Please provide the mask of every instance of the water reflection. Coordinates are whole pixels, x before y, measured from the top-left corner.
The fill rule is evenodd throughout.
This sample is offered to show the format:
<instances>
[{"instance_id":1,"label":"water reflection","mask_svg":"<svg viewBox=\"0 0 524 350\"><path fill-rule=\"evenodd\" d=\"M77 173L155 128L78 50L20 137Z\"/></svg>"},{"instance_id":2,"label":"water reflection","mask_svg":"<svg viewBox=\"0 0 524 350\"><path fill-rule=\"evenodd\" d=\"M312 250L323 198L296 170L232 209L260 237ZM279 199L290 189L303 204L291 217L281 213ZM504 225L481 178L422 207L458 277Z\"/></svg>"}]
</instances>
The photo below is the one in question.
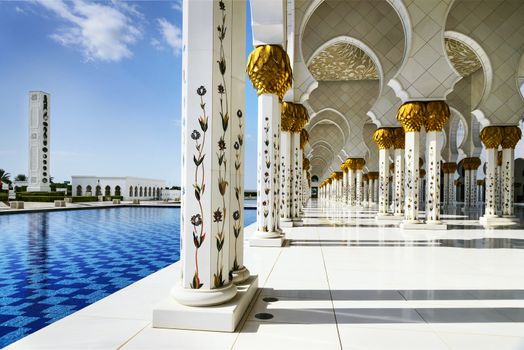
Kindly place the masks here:
<instances>
[{"instance_id":1,"label":"water reflection","mask_svg":"<svg viewBox=\"0 0 524 350\"><path fill-rule=\"evenodd\" d=\"M49 234L49 221L47 213L36 213L34 214L30 214L30 219L28 220L27 243L28 247L27 254L27 263L28 282L29 284L40 283L46 283L47 279L48 244Z\"/></svg>"}]
</instances>

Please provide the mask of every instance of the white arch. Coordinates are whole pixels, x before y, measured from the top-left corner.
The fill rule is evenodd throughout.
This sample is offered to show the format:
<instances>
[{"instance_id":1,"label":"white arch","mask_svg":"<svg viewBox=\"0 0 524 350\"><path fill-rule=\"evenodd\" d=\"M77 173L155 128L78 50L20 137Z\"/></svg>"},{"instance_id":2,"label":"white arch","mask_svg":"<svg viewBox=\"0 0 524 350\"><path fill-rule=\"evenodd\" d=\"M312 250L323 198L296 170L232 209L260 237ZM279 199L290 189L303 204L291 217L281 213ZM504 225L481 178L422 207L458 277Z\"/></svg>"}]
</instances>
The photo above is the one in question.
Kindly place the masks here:
<instances>
[{"instance_id":1,"label":"white arch","mask_svg":"<svg viewBox=\"0 0 524 350\"><path fill-rule=\"evenodd\" d=\"M347 128L347 132L348 136L349 136L351 129L350 125L348 121L343 114L336 109L334 108L329 107L325 107L317 111L310 115L310 118L309 125L314 125L312 124L315 118L319 117L319 115L326 111L335 113L336 114L341 117L345 124ZM341 132L342 130L338 124L336 125L340 128ZM344 135L346 133L342 132L343 136ZM308 129L311 130L312 126ZM326 119L324 120L328 120L330 119Z\"/></svg>"},{"instance_id":2,"label":"white arch","mask_svg":"<svg viewBox=\"0 0 524 350\"><path fill-rule=\"evenodd\" d=\"M469 126L464 116L456 109L450 106L449 107L451 114L450 135L449 140L450 144L450 148L452 152L456 152L458 154L459 151L464 145L466 143L470 133ZM457 130L459 122L462 122L464 129L464 136L462 141L460 145L457 145L456 140Z\"/></svg>"},{"instance_id":3,"label":"white arch","mask_svg":"<svg viewBox=\"0 0 524 350\"><path fill-rule=\"evenodd\" d=\"M347 143L346 142L346 136L343 131L341 127L338 124L331 120L327 119L323 119L323 120L318 121L312 125L309 129L309 133L311 137L312 135L313 129L318 126L321 126L321 124L325 124L326 123L332 125L333 125L339 130L342 135L343 140L343 144Z\"/></svg>"},{"instance_id":4,"label":"white arch","mask_svg":"<svg viewBox=\"0 0 524 350\"><path fill-rule=\"evenodd\" d=\"M326 146L327 145L331 153L332 152L334 155L335 153L333 146L327 141L325 140L318 140L311 144L311 151L314 151L315 146L318 145L322 145Z\"/></svg>"},{"instance_id":5,"label":"white arch","mask_svg":"<svg viewBox=\"0 0 524 350\"><path fill-rule=\"evenodd\" d=\"M452 39L460 42L467 46L474 51L481 64L483 69L484 81L482 96L480 100L478 105L480 105L486 100L489 95L491 91L493 79L493 70L491 62L489 57L480 44L470 37L466 35L459 32L453 31L445 31L444 36L446 38Z\"/></svg>"}]
</instances>

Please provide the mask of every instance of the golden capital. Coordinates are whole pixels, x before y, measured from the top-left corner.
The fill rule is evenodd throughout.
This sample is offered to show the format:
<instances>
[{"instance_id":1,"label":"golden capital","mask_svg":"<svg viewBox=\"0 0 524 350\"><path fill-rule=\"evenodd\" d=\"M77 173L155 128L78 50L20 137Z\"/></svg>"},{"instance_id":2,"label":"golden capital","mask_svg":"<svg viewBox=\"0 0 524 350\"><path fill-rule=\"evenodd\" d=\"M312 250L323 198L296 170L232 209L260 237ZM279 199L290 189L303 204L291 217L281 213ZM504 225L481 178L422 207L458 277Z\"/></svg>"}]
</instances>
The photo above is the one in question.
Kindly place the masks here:
<instances>
[{"instance_id":1,"label":"golden capital","mask_svg":"<svg viewBox=\"0 0 524 350\"><path fill-rule=\"evenodd\" d=\"M449 119L450 113L449 107L445 101L433 101L429 102L426 102L426 115L424 119L424 126L427 132L434 131L441 131Z\"/></svg>"},{"instance_id":2,"label":"golden capital","mask_svg":"<svg viewBox=\"0 0 524 350\"><path fill-rule=\"evenodd\" d=\"M502 151L498 151L497 154L497 166L502 166L503 153Z\"/></svg>"},{"instance_id":3,"label":"golden capital","mask_svg":"<svg viewBox=\"0 0 524 350\"><path fill-rule=\"evenodd\" d=\"M347 173L349 169L348 164L347 166L346 162L345 162L340 165L340 169L345 173Z\"/></svg>"},{"instance_id":4,"label":"golden capital","mask_svg":"<svg viewBox=\"0 0 524 350\"><path fill-rule=\"evenodd\" d=\"M401 127L396 127L394 128L393 129L393 145L394 149L404 149L405 147L405 133L403 128Z\"/></svg>"},{"instance_id":5,"label":"golden capital","mask_svg":"<svg viewBox=\"0 0 524 350\"><path fill-rule=\"evenodd\" d=\"M397 119L401 124L405 132L419 132L421 128L424 123L424 119L426 112L426 107L424 102L418 102L414 101L405 103L399 107L397 114Z\"/></svg>"},{"instance_id":6,"label":"golden capital","mask_svg":"<svg viewBox=\"0 0 524 350\"><path fill-rule=\"evenodd\" d=\"M306 129L302 129L300 133L300 145L301 149L304 149L305 145L309 142L309 134Z\"/></svg>"},{"instance_id":7,"label":"golden capital","mask_svg":"<svg viewBox=\"0 0 524 350\"><path fill-rule=\"evenodd\" d=\"M379 173L377 172L369 172L368 174L368 178L371 180L377 180L379 177Z\"/></svg>"},{"instance_id":8,"label":"golden capital","mask_svg":"<svg viewBox=\"0 0 524 350\"><path fill-rule=\"evenodd\" d=\"M485 181L484 179L480 179L478 180L477 181L477 186L483 186L485 185Z\"/></svg>"},{"instance_id":9,"label":"golden capital","mask_svg":"<svg viewBox=\"0 0 524 350\"><path fill-rule=\"evenodd\" d=\"M343 172L335 172L335 178L336 180L340 180L343 179Z\"/></svg>"},{"instance_id":10,"label":"golden capital","mask_svg":"<svg viewBox=\"0 0 524 350\"><path fill-rule=\"evenodd\" d=\"M302 167L303 170L309 170L310 168L310 160L307 158L303 158Z\"/></svg>"},{"instance_id":11,"label":"golden capital","mask_svg":"<svg viewBox=\"0 0 524 350\"><path fill-rule=\"evenodd\" d=\"M457 168L457 163L453 162L447 162L442 164L442 170L445 174L446 173L450 174L455 172Z\"/></svg>"},{"instance_id":12,"label":"golden capital","mask_svg":"<svg viewBox=\"0 0 524 350\"><path fill-rule=\"evenodd\" d=\"M461 162L465 170L477 170L480 165L481 165L481 161L480 158L476 157L467 157L469 158L464 158Z\"/></svg>"},{"instance_id":13,"label":"golden capital","mask_svg":"<svg viewBox=\"0 0 524 350\"><path fill-rule=\"evenodd\" d=\"M496 126L489 126L482 129L480 133L480 138L483 143L487 149L496 149L501 143L503 138L504 132L502 127Z\"/></svg>"},{"instance_id":14,"label":"golden capital","mask_svg":"<svg viewBox=\"0 0 524 350\"><path fill-rule=\"evenodd\" d=\"M393 146L393 142L394 134L393 128L379 128L374 132L373 137L374 142L376 143L380 150L381 149L388 149L392 147Z\"/></svg>"},{"instance_id":15,"label":"golden capital","mask_svg":"<svg viewBox=\"0 0 524 350\"><path fill-rule=\"evenodd\" d=\"M425 177L426 173L427 172L423 169L420 169L419 172L419 177L421 178Z\"/></svg>"},{"instance_id":16,"label":"golden capital","mask_svg":"<svg viewBox=\"0 0 524 350\"><path fill-rule=\"evenodd\" d=\"M265 94L276 94L281 100L292 84L292 71L288 55L282 47L277 45L260 45L255 48L248 57L248 61L246 71L254 87L257 91L258 95Z\"/></svg>"},{"instance_id":17,"label":"golden capital","mask_svg":"<svg viewBox=\"0 0 524 350\"><path fill-rule=\"evenodd\" d=\"M521 139L522 133L521 129L517 126L504 126L504 132L503 137L501 143L502 148L508 149L509 148L514 149L519 140Z\"/></svg>"},{"instance_id":18,"label":"golden capital","mask_svg":"<svg viewBox=\"0 0 524 350\"><path fill-rule=\"evenodd\" d=\"M420 156L419 158L419 168L420 168L424 165L424 161Z\"/></svg>"},{"instance_id":19,"label":"golden capital","mask_svg":"<svg viewBox=\"0 0 524 350\"><path fill-rule=\"evenodd\" d=\"M328 184L331 184L333 180L331 177L326 180Z\"/></svg>"},{"instance_id":20,"label":"golden capital","mask_svg":"<svg viewBox=\"0 0 524 350\"><path fill-rule=\"evenodd\" d=\"M395 168L395 164L393 163L392 162L389 166L389 170L393 171Z\"/></svg>"},{"instance_id":21,"label":"golden capital","mask_svg":"<svg viewBox=\"0 0 524 350\"><path fill-rule=\"evenodd\" d=\"M362 179L365 183L366 182L368 181L368 174L363 174Z\"/></svg>"},{"instance_id":22,"label":"golden capital","mask_svg":"<svg viewBox=\"0 0 524 350\"><path fill-rule=\"evenodd\" d=\"M309 116L307 110L303 105L290 102L282 102L281 107L281 111L282 121L281 123L282 127L282 131L295 132L300 132L303 128L309 121Z\"/></svg>"}]
</instances>

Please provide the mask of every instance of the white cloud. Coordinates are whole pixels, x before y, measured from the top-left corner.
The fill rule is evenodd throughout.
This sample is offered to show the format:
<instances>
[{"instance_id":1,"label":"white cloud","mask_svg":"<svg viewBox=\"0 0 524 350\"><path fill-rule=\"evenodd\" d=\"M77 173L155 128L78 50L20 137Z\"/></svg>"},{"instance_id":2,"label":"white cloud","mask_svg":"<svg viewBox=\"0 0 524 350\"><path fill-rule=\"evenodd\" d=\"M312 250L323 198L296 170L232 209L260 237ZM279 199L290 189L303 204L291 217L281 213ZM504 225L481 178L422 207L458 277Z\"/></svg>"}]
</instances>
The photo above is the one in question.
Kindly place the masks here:
<instances>
[{"instance_id":1,"label":"white cloud","mask_svg":"<svg viewBox=\"0 0 524 350\"><path fill-rule=\"evenodd\" d=\"M174 1L171 7L172 7L172 9L178 12L182 12L183 9L182 4L182 0L174 0Z\"/></svg>"},{"instance_id":2,"label":"white cloud","mask_svg":"<svg viewBox=\"0 0 524 350\"><path fill-rule=\"evenodd\" d=\"M15 9L16 12L19 13L25 14L25 10L18 6L16 6Z\"/></svg>"},{"instance_id":3,"label":"white cloud","mask_svg":"<svg viewBox=\"0 0 524 350\"><path fill-rule=\"evenodd\" d=\"M154 38L150 41L151 46L153 46L156 50L160 51L164 51L165 49L165 47L158 39Z\"/></svg>"},{"instance_id":4,"label":"white cloud","mask_svg":"<svg viewBox=\"0 0 524 350\"><path fill-rule=\"evenodd\" d=\"M182 49L183 44L182 41L182 32L180 28L163 18L159 18L158 21L162 37L166 44L172 49L175 56L179 55Z\"/></svg>"},{"instance_id":5,"label":"white cloud","mask_svg":"<svg viewBox=\"0 0 524 350\"><path fill-rule=\"evenodd\" d=\"M133 56L129 47L142 37L141 27L135 26L134 22L138 22L143 18L135 7L119 1L114 1L110 4L87 3L82 0L75 0L71 2L66 2L62 0L42 0L37 2L63 19L69 24L51 35L52 39L62 45L79 48L83 53L87 60L118 61Z\"/></svg>"}]
</instances>

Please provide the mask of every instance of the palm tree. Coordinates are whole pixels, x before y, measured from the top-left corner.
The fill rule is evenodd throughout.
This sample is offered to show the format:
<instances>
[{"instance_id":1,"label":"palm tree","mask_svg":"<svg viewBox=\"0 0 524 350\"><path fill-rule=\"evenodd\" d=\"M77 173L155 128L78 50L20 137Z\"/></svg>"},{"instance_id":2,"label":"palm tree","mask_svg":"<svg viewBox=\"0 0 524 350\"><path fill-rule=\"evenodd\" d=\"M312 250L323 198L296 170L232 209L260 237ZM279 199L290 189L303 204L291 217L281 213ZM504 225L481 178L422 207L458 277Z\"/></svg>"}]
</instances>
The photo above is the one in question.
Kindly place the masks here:
<instances>
[{"instance_id":1,"label":"palm tree","mask_svg":"<svg viewBox=\"0 0 524 350\"><path fill-rule=\"evenodd\" d=\"M4 182L8 184L11 182L10 179L10 174L5 171L4 169L0 169L0 190L2 190Z\"/></svg>"},{"instance_id":2,"label":"palm tree","mask_svg":"<svg viewBox=\"0 0 524 350\"><path fill-rule=\"evenodd\" d=\"M20 174L15 177L15 181L21 181L19 182L27 181L27 176L23 174Z\"/></svg>"}]
</instances>

